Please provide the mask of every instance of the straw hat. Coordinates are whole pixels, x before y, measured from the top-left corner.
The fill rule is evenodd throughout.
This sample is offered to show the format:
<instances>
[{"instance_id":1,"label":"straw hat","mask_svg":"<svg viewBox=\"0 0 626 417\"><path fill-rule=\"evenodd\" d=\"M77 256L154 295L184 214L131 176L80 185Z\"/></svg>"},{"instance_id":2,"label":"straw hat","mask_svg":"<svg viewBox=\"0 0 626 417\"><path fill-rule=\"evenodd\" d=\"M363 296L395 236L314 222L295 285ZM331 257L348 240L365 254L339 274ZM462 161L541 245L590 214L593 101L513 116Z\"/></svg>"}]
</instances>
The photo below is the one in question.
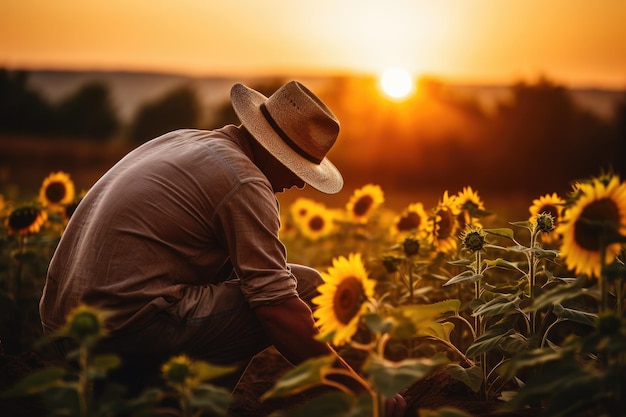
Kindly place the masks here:
<instances>
[{"instance_id":1,"label":"straw hat","mask_svg":"<svg viewBox=\"0 0 626 417\"><path fill-rule=\"evenodd\" d=\"M333 194L339 192L343 186L343 179L338 169L327 159L326 155L335 143L340 129L339 121L329 108L313 93L303 85L295 81L291 81L280 88L268 98L262 94L242 84L235 84L231 90L231 99L232 105L242 124L264 148L305 182L322 193Z\"/></svg>"}]
</instances>

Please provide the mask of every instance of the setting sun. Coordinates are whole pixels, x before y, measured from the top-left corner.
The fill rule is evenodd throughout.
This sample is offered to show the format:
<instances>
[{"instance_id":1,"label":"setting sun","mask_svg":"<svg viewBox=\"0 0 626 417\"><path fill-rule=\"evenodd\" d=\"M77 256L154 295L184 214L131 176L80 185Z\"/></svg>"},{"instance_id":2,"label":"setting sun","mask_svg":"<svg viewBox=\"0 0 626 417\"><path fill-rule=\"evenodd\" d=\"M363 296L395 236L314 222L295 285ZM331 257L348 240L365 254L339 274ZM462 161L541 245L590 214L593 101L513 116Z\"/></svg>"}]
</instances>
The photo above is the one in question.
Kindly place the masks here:
<instances>
[{"instance_id":1,"label":"setting sun","mask_svg":"<svg viewBox=\"0 0 626 417\"><path fill-rule=\"evenodd\" d=\"M402 68L389 68L383 72L380 78L380 86L383 92L388 96L395 99L401 99L405 98L410 94L411 94L414 88L414 81L408 71Z\"/></svg>"}]
</instances>

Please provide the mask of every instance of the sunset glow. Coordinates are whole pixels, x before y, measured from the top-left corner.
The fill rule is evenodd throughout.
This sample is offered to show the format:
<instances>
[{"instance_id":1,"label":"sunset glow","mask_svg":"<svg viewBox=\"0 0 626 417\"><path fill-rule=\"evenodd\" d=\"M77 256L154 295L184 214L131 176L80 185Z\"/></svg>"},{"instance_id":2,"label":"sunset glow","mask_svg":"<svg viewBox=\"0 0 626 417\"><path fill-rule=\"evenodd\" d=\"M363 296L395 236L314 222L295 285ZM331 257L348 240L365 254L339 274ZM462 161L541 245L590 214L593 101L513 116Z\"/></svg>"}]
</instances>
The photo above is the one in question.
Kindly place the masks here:
<instances>
[{"instance_id":1,"label":"sunset glow","mask_svg":"<svg viewBox=\"0 0 626 417\"><path fill-rule=\"evenodd\" d=\"M138 70L177 72L195 75L235 75L380 73L387 66L398 65L415 74L429 74L460 82L508 82L545 75L569 84L623 87L626 83L626 54L621 53L626 47L626 1L586 2L523 0L496 2L485 0L453 1L361 0L301 2L282 0L234 0L227 2L207 0L112 0L105 2L86 2L78 0L4 0L0 17L0 66L11 68Z\"/></svg>"}]
</instances>

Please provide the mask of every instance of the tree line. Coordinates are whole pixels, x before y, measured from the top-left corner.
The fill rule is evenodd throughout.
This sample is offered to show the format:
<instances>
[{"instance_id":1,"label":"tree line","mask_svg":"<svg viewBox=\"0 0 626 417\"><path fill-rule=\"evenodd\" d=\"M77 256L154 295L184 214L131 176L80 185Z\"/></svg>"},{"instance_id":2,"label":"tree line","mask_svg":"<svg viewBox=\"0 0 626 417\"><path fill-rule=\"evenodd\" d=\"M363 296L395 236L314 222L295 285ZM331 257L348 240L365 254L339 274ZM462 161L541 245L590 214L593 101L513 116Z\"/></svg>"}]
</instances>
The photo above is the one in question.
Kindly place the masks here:
<instances>
[{"instance_id":1,"label":"tree line","mask_svg":"<svg viewBox=\"0 0 626 417\"><path fill-rule=\"evenodd\" d=\"M334 159L360 178L384 172L395 185L411 185L428 178L456 178L460 181L479 183L497 179L501 172L518 173L520 184L508 184L521 187L531 178L541 178L547 188L568 179L596 174L600 168L609 168L626 178L626 94L617 102L612 118L608 120L576 105L568 89L544 77L533 83L517 82L510 87L510 97L498 103L492 112L485 111L475 98L459 97L435 79L423 79L419 87L420 94L400 105L386 104L374 90L375 79L338 77L330 79L326 90L319 93L342 121L342 138L337 144ZM212 120L202 120L203 108L193 85L182 84L139 106L128 123L122 123L116 112L109 86L99 81L88 82L57 103L51 103L28 85L29 72L0 70L0 134L36 135L69 138L85 138L102 142L121 136L129 143L138 144L171 130L184 127L211 128L238 122L228 99L211 111ZM269 97L285 80L268 79L264 84L251 86Z\"/></svg>"}]
</instances>

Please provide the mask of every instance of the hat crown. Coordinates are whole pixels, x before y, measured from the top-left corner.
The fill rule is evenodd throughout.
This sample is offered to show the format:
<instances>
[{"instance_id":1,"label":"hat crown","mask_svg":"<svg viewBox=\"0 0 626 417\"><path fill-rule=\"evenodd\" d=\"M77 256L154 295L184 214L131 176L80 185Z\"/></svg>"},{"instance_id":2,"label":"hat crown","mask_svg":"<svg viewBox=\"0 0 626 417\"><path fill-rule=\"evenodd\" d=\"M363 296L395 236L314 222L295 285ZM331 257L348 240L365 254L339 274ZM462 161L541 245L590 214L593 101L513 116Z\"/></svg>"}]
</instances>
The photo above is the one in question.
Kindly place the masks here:
<instances>
[{"instance_id":1,"label":"hat crown","mask_svg":"<svg viewBox=\"0 0 626 417\"><path fill-rule=\"evenodd\" d=\"M307 88L296 81L291 81L283 86L270 96L261 106L262 113L270 124L283 140L300 155L319 165L336 141L340 128L339 120L326 105L313 93Z\"/></svg>"}]
</instances>

